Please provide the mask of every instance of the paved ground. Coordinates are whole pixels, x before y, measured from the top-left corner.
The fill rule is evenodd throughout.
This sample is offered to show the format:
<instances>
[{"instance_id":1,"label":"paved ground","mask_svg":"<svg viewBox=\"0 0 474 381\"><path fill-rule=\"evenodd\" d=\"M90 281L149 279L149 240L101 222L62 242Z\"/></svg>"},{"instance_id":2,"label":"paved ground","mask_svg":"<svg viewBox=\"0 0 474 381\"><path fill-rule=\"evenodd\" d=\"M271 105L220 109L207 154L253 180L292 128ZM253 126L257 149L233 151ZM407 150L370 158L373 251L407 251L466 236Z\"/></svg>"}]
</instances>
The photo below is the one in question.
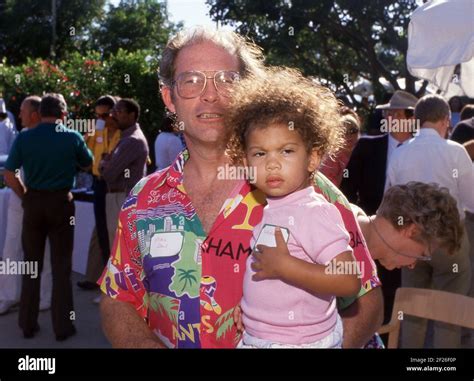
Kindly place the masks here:
<instances>
[{"instance_id":1,"label":"paved ground","mask_svg":"<svg viewBox=\"0 0 474 381\"><path fill-rule=\"evenodd\" d=\"M97 291L85 291L79 288L76 284L78 280L82 280L82 275L73 272L73 286L75 313L75 325L78 332L75 336L69 338L63 342L56 342L52 328L51 315L50 311L40 312L39 319L40 331L33 339L24 339L21 330L18 326L18 310L0 317L0 348L111 348L100 327L99 306L91 301L101 292Z\"/></svg>"},{"instance_id":2,"label":"paved ground","mask_svg":"<svg viewBox=\"0 0 474 381\"><path fill-rule=\"evenodd\" d=\"M74 301L76 316L75 325L78 331L76 335L63 342L57 342L53 334L50 311L41 312L39 318L40 332L32 339L24 339L21 331L17 324L18 316L18 310L0 317L0 348L109 348L111 347L104 335L100 326L99 307L91 301L101 292L97 291L85 291L76 286L77 280L82 280L83 276L77 273L73 273L73 283ZM474 334L470 341L465 335L463 338L463 348L474 348ZM430 348L432 345L432 330L429 326L426 347Z\"/></svg>"}]
</instances>

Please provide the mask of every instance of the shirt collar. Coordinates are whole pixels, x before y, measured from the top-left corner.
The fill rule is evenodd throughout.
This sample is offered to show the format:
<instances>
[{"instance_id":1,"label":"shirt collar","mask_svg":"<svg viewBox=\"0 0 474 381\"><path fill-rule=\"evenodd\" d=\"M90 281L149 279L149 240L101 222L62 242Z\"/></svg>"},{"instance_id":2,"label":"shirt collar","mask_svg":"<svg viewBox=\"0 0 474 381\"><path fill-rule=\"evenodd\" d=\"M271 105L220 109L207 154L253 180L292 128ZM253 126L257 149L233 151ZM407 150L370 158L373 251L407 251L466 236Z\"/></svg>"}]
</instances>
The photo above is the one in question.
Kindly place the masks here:
<instances>
[{"instance_id":1,"label":"shirt collar","mask_svg":"<svg viewBox=\"0 0 474 381\"><path fill-rule=\"evenodd\" d=\"M306 198L315 192L313 185L310 186L282 197L273 197L267 196L266 198L269 208L279 207L287 205L291 205L298 204L298 202Z\"/></svg>"},{"instance_id":2,"label":"shirt collar","mask_svg":"<svg viewBox=\"0 0 474 381\"><path fill-rule=\"evenodd\" d=\"M441 138L441 137L437 131L435 129L431 128L420 128L419 131L419 137L435 136Z\"/></svg>"},{"instance_id":3,"label":"shirt collar","mask_svg":"<svg viewBox=\"0 0 474 381\"><path fill-rule=\"evenodd\" d=\"M139 125L140 124L136 123L135 124L122 131L121 137L123 138L131 136L139 127Z\"/></svg>"},{"instance_id":4,"label":"shirt collar","mask_svg":"<svg viewBox=\"0 0 474 381\"><path fill-rule=\"evenodd\" d=\"M393 147L397 147L400 144L404 144L404 142L401 142L396 139L389 133L388 136L390 146L391 144Z\"/></svg>"},{"instance_id":5,"label":"shirt collar","mask_svg":"<svg viewBox=\"0 0 474 381\"><path fill-rule=\"evenodd\" d=\"M166 179L167 184L171 187L176 187L182 184L183 179L184 167L185 163L189 158L189 153L187 149L184 149L178 156L175 161L168 169Z\"/></svg>"}]
</instances>

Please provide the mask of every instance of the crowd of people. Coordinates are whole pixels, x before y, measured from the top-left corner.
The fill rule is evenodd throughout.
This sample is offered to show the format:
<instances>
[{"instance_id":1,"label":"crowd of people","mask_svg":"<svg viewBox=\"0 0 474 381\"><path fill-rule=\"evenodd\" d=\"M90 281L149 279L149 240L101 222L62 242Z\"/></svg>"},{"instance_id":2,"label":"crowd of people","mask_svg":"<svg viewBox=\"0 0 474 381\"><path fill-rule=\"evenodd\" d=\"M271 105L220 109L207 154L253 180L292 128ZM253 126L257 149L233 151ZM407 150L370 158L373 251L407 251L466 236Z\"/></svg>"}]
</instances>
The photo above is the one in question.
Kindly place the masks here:
<instances>
[{"instance_id":1,"label":"crowd of people","mask_svg":"<svg viewBox=\"0 0 474 381\"><path fill-rule=\"evenodd\" d=\"M114 347L153 348L274 348L289 347L326 348L382 348L384 344L376 331L391 318L395 291L400 287L432 288L472 296L471 270L474 257L469 241L474 235L473 105L456 104L456 111L439 95L426 95L420 98L398 89L387 103L376 107L383 112L382 136L361 136L361 121L354 109L342 104L330 90L306 78L295 69L264 66L262 49L232 31L195 28L181 31L166 44L160 64L161 96L169 114L155 143L156 171L147 176L148 143L139 125L140 107L134 100L104 95L95 102L96 124L94 134L82 134L57 125L68 112L62 95L30 96L23 101L20 116L25 127L12 143L5 166L5 182L14 191L9 207L10 240L2 255L21 259L38 262L41 276L34 279L24 274L19 295L19 280L9 278L8 293L0 294L0 315L20 301L19 324L25 338L33 338L38 330L38 310L51 308L55 339L62 341L77 332L68 315L73 309L71 274L74 205L71 192L78 168L93 173L95 227L90 241L86 278L77 285L84 289L101 288L100 307L104 332ZM402 326L401 347L425 347L426 321L405 317ZM461 329L441 323L434 324L434 347L461 347ZM221 176L222 168L245 168L255 176ZM43 263L47 238L51 249L50 268ZM0 274L0 285L8 279Z\"/></svg>"}]
</instances>

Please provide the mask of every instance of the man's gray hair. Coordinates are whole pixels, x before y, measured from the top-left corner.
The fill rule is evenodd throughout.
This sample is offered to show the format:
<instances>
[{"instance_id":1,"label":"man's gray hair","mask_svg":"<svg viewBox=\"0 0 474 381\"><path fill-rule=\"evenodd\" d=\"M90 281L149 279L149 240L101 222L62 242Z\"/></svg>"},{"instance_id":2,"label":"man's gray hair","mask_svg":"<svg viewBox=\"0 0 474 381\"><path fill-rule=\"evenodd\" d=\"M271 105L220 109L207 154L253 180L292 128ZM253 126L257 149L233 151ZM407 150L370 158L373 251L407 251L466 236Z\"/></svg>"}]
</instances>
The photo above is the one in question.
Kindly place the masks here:
<instances>
[{"instance_id":1,"label":"man's gray hair","mask_svg":"<svg viewBox=\"0 0 474 381\"><path fill-rule=\"evenodd\" d=\"M61 94L54 93L50 93L44 95L41 100L39 112L40 112L41 117L55 117L62 120L64 113L67 113L67 106L66 102L64 98Z\"/></svg>"},{"instance_id":2,"label":"man's gray hair","mask_svg":"<svg viewBox=\"0 0 474 381\"><path fill-rule=\"evenodd\" d=\"M240 66L239 70L242 78L249 74L258 75L263 70L263 56L262 49L252 42L240 35L232 31L219 29L219 31L208 27L198 26L196 27L182 30L169 40L163 52L159 70L160 85L171 87L176 68L176 58L181 49L186 47L205 42L211 42L224 49L232 55L237 56Z\"/></svg>"},{"instance_id":3,"label":"man's gray hair","mask_svg":"<svg viewBox=\"0 0 474 381\"><path fill-rule=\"evenodd\" d=\"M415 118L419 121L420 127L426 122L430 122L435 123L442 120L447 117L451 117L450 107L447 101L443 97L433 94L429 94L431 95L426 95L419 99L415 107L414 114L415 112Z\"/></svg>"},{"instance_id":4,"label":"man's gray hair","mask_svg":"<svg viewBox=\"0 0 474 381\"><path fill-rule=\"evenodd\" d=\"M30 95L32 96L28 96L22 101L25 102L26 102L29 106L31 112L39 112L41 101L41 97L40 97L36 95Z\"/></svg>"}]
</instances>

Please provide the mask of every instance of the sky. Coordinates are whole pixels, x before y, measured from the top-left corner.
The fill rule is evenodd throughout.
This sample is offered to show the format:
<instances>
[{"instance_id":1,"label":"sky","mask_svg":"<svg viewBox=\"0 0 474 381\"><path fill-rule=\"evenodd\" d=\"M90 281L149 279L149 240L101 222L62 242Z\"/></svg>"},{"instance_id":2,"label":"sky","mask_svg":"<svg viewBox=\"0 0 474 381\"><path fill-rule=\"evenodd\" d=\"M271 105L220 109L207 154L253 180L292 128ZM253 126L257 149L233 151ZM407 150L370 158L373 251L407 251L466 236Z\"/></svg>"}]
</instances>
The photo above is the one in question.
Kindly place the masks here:
<instances>
[{"instance_id":1,"label":"sky","mask_svg":"<svg viewBox=\"0 0 474 381\"><path fill-rule=\"evenodd\" d=\"M205 0L167 0L170 20L174 22L183 21L185 26L188 27L195 25L200 25L215 26L208 14L209 8L205 3ZM116 5L120 4L120 0L110 0L109 3ZM166 2L166 0L161 1Z\"/></svg>"},{"instance_id":2,"label":"sky","mask_svg":"<svg viewBox=\"0 0 474 381\"><path fill-rule=\"evenodd\" d=\"M205 5L205 0L168 0L168 10L170 19L174 22L183 21L186 27L189 27L193 25L200 25L215 26L215 24L210 18L208 14L209 10L209 6Z\"/></svg>"},{"instance_id":3,"label":"sky","mask_svg":"<svg viewBox=\"0 0 474 381\"><path fill-rule=\"evenodd\" d=\"M205 25L215 27L215 23L210 18L208 14L209 10L209 6L204 2L207 0L160 0L168 3L168 9L170 20L174 22L183 21L185 26L188 27L195 25ZM109 0L109 3L116 5L121 1L119 0ZM423 0L415 0L418 6L423 4Z\"/></svg>"}]
</instances>

